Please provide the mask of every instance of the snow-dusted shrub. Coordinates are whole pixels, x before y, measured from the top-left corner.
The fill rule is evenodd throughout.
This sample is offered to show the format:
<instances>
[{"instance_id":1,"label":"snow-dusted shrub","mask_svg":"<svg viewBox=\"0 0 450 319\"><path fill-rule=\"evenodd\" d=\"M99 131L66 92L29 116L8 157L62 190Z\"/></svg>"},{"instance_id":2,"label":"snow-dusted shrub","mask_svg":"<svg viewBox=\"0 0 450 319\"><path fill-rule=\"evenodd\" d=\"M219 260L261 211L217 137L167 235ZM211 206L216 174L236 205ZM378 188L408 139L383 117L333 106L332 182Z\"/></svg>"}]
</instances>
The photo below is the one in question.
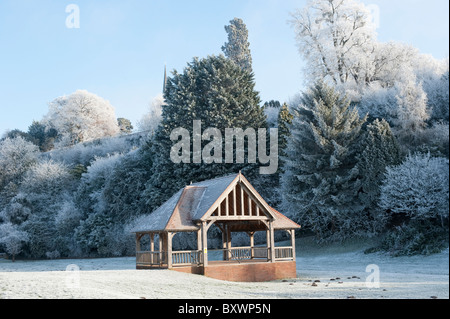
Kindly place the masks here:
<instances>
[{"instance_id":1,"label":"snow-dusted shrub","mask_svg":"<svg viewBox=\"0 0 450 319\"><path fill-rule=\"evenodd\" d=\"M396 88L392 87L382 87L379 83L375 82L367 86L363 89L362 97L358 105L361 114L369 114L369 117L374 118L381 118L386 120L391 124L393 124L393 120L396 116L396 105L397 101L395 97L397 92Z\"/></svg>"},{"instance_id":2,"label":"snow-dusted shrub","mask_svg":"<svg viewBox=\"0 0 450 319\"><path fill-rule=\"evenodd\" d=\"M21 189L23 193L39 195L40 194L49 195L53 196L55 194L65 190L71 181L72 177L68 168L66 165L49 160L45 160L37 163L30 168L25 175L21 184Z\"/></svg>"},{"instance_id":3,"label":"snow-dusted shrub","mask_svg":"<svg viewBox=\"0 0 450 319\"><path fill-rule=\"evenodd\" d=\"M70 147L53 150L42 155L44 158L48 158L58 162L62 162L68 165L75 165L80 164L86 166L90 165L91 162L100 157L107 157L114 154L125 154L136 148L138 148L146 137L146 133L135 133L137 134L123 135L112 137L108 137L84 143L80 143Z\"/></svg>"},{"instance_id":4,"label":"snow-dusted shrub","mask_svg":"<svg viewBox=\"0 0 450 319\"><path fill-rule=\"evenodd\" d=\"M0 221L6 222L10 222L14 224L20 224L26 220L31 214L31 209L28 207L29 203L27 199L25 194L20 193L11 199L11 200L0 212Z\"/></svg>"},{"instance_id":5,"label":"snow-dusted shrub","mask_svg":"<svg viewBox=\"0 0 450 319\"><path fill-rule=\"evenodd\" d=\"M381 187L380 204L381 207L392 214L402 214L413 219L423 220L432 219L437 219L442 226L449 215L449 161L444 158L434 158L429 154L418 154L408 156L401 165L387 168L385 181Z\"/></svg>"},{"instance_id":6,"label":"snow-dusted shrub","mask_svg":"<svg viewBox=\"0 0 450 319\"><path fill-rule=\"evenodd\" d=\"M21 178L31 165L36 162L39 151L37 146L25 140L21 137L17 137L13 139L7 138L0 141L0 193L6 190L10 196L15 191L19 183ZM0 195L0 204L2 204L2 199Z\"/></svg>"},{"instance_id":7,"label":"snow-dusted shrub","mask_svg":"<svg viewBox=\"0 0 450 319\"><path fill-rule=\"evenodd\" d=\"M55 221L55 217L60 211L64 202L70 199L74 190L74 179L66 165L49 160L43 160L33 165L25 174L19 188L19 194L14 197L10 202L9 207L16 207L17 203L23 206L22 213L19 209L13 219L10 214L9 219L20 224L21 229L25 230L29 236L29 240L27 244L24 248L24 254L29 257L36 258L42 258L46 257L46 253L57 250L62 254L61 244L61 237L56 228ZM71 237L70 232L63 236ZM24 214L25 210L29 213Z\"/></svg>"},{"instance_id":8,"label":"snow-dusted shrub","mask_svg":"<svg viewBox=\"0 0 450 319\"><path fill-rule=\"evenodd\" d=\"M23 244L27 242L29 238L28 234L24 231L20 230L18 226L10 223L0 224L0 244L5 247L6 252L12 256L12 261L15 261L15 256L22 252Z\"/></svg>"},{"instance_id":9,"label":"snow-dusted shrub","mask_svg":"<svg viewBox=\"0 0 450 319\"><path fill-rule=\"evenodd\" d=\"M448 244L449 190L449 161L444 158L434 158L427 154L410 155L401 165L387 168L386 178L381 188L380 206L393 217L401 218L404 223L389 232L380 247L394 255L430 254L438 252Z\"/></svg>"},{"instance_id":10,"label":"snow-dusted shrub","mask_svg":"<svg viewBox=\"0 0 450 319\"><path fill-rule=\"evenodd\" d=\"M380 247L383 251L389 252L392 256L415 255L417 254L428 255L441 252L442 249L448 247L448 229L447 231L427 221L420 222L413 222L408 225L403 225L396 227L385 236Z\"/></svg>"},{"instance_id":11,"label":"snow-dusted shrub","mask_svg":"<svg viewBox=\"0 0 450 319\"><path fill-rule=\"evenodd\" d=\"M87 172L83 174L78 188L74 196L75 203L86 217L90 212L103 212L107 204L102 194L102 190L114 171L115 166L123 156L119 154L114 155L102 158L96 158L92 164L87 168Z\"/></svg>"}]
</instances>

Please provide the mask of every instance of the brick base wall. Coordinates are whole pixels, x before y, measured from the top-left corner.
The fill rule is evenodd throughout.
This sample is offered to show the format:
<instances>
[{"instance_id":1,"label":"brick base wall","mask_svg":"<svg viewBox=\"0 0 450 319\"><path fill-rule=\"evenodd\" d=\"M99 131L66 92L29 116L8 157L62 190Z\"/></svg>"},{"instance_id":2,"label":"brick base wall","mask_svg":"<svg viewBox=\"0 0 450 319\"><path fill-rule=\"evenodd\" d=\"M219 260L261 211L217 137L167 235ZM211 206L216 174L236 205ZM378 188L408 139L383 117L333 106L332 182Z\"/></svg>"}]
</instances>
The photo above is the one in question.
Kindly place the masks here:
<instances>
[{"instance_id":1,"label":"brick base wall","mask_svg":"<svg viewBox=\"0 0 450 319\"><path fill-rule=\"evenodd\" d=\"M252 263L230 264L212 264L207 266L206 268L202 267L176 267L171 270L173 270L188 273L205 275L205 276L221 280L237 282L262 282L282 279L295 278L297 277L296 270L296 261L281 261L283 262L268 263L270 262Z\"/></svg>"}]
</instances>

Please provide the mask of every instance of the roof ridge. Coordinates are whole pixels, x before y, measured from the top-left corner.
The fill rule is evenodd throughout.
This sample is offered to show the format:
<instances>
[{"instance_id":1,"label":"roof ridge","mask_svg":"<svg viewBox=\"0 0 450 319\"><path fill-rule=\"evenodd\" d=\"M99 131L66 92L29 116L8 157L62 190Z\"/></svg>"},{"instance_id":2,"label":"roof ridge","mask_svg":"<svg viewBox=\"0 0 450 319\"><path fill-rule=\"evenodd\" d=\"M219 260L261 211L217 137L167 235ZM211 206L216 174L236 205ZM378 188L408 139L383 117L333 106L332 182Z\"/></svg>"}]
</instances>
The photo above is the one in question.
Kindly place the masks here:
<instances>
[{"instance_id":1,"label":"roof ridge","mask_svg":"<svg viewBox=\"0 0 450 319\"><path fill-rule=\"evenodd\" d=\"M234 174L223 175L225 176L216 177L212 179L208 179L198 182L188 185L186 186L195 186L202 183L209 182L221 179L229 178L233 176L234 177L235 177L240 174L236 173L232 173Z\"/></svg>"}]
</instances>

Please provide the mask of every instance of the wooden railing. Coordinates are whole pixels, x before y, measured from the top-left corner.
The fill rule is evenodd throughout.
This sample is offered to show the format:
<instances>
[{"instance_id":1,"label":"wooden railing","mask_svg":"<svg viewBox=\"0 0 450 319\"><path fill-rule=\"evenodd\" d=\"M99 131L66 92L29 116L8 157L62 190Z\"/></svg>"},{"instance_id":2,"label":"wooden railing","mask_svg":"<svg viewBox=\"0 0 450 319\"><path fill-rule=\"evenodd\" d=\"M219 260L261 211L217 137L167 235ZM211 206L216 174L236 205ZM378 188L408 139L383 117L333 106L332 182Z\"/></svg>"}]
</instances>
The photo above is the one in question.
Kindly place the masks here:
<instances>
[{"instance_id":1,"label":"wooden railing","mask_svg":"<svg viewBox=\"0 0 450 319\"><path fill-rule=\"evenodd\" d=\"M167 263L167 256L166 252L162 252L156 251L157 252L145 251L140 251L136 253L136 264L139 265L145 265L152 266L161 265Z\"/></svg>"},{"instance_id":2,"label":"wooden railing","mask_svg":"<svg viewBox=\"0 0 450 319\"><path fill-rule=\"evenodd\" d=\"M292 247L275 247L275 260L286 259L293 259L293 251Z\"/></svg>"},{"instance_id":3,"label":"wooden railing","mask_svg":"<svg viewBox=\"0 0 450 319\"><path fill-rule=\"evenodd\" d=\"M203 255L201 251L200 250L194 251L176 251L172 252L172 261L173 265L198 265L202 263L203 261Z\"/></svg>"},{"instance_id":4,"label":"wooden railing","mask_svg":"<svg viewBox=\"0 0 450 319\"><path fill-rule=\"evenodd\" d=\"M234 260L238 261L243 260L256 259L260 258L267 259L268 255L268 247L236 247L228 249L219 249L209 250L212 252L223 252L223 256L229 256L223 258L229 260Z\"/></svg>"},{"instance_id":5,"label":"wooden railing","mask_svg":"<svg viewBox=\"0 0 450 319\"><path fill-rule=\"evenodd\" d=\"M223 249L209 250L212 252L223 252L223 260L231 260L238 261L256 259L264 259L268 260L270 248L265 247L236 247L228 249ZM172 266L197 265L201 265L203 262L203 252L200 250L194 250L190 251L172 251ZM140 251L136 253L136 264L144 266L167 266L167 252L163 251L162 252ZM275 260L293 260L293 251L292 247L275 247Z\"/></svg>"}]
</instances>

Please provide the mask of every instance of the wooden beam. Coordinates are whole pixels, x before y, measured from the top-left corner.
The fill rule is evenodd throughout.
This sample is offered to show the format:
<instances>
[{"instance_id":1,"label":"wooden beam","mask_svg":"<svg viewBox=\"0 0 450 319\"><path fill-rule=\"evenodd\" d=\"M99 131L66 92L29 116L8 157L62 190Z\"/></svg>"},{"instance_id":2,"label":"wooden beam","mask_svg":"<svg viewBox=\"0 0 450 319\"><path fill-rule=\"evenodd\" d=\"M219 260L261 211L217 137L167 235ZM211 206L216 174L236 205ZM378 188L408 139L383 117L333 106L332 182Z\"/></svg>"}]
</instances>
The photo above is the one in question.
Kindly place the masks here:
<instances>
[{"instance_id":1,"label":"wooden beam","mask_svg":"<svg viewBox=\"0 0 450 319\"><path fill-rule=\"evenodd\" d=\"M293 229L289 231L291 232L291 241L292 251L293 259L295 262L296 257L295 248L295 230Z\"/></svg>"},{"instance_id":2,"label":"wooden beam","mask_svg":"<svg viewBox=\"0 0 450 319\"><path fill-rule=\"evenodd\" d=\"M230 252L232 245L231 247L231 242L232 238L231 237L231 233L230 229L227 224L227 242L226 246L227 252L227 260L231 259L231 250Z\"/></svg>"},{"instance_id":3,"label":"wooden beam","mask_svg":"<svg viewBox=\"0 0 450 319\"><path fill-rule=\"evenodd\" d=\"M163 260L163 233L159 233L158 240L159 238L159 257L160 265L162 268Z\"/></svg>"},{"instance_id":4,"label":"wooden beam","mask_svg":"<svg viewBox=\"0 0 450 319\"><path fill-rule=\"evenodd\" d=\"M202 234L201 225L200 228L196 233L197 233L197 250L202 251Z\"/></svg>"},{"instance_id":5,"label":"wooden beam","mask_svg":"<svg viewBox=\"0 0 450 319\"><path fill-rule=\"evenodd\" d=\"M267 216L263 215L261 216L224 216L220 217L214 216L209 218L207 222L210 223L210 222L225 221L251 221L266 221L270 220Z\"/></svg>"},{"instance_id":6,"label":"wooden beam","mask_svg":"<svg viewBox=\"0 0 450 319\"><path fill-rule=\"evenodd\" d=\"M236 203L236 185L233 189L233 215L236 216L237 216Z\"/></svg>"},{"instance_id":7,"label":"wooden beam","mask_svg":"<svg viewBox=\"0 0 450 319\"><path fill-rule=\"evenodd\" d=\"M150 233L152 234L149 234L150 240L150 252L153 252L150 255L150 261L153 265L154 257L154 253L153 255L154 249L154 233Z\"/></svg>"},{"instance_id":8,"label":"wooden beam","mask_svg":"<svg viewBox=\"0 0 450 319\"><path fill-rule=\"evenodd\" d=\"M274 232L273 221L269 221L269 225L270 239L270 260L271 262L275 262L275 247L274 236Z\"/></svg>"},{"instance_id":9,"label":"wooden beam","mask_svg":"<svg viewBox=\"0 0 450 319\"><path fill-rule=\"evenodd\" d=\"M223 260L227 260L227 251L226 253L227 245L227 235L226 231L227 227L225 224L223 228L221 228L222 232L222 242L223 256Z\"/></svg>"},{"instance_id":10,"label":"wooden beam","mask_svg":"<svg viewBox=\"0 0 450 319\"><path fill-rule=\"evenodd\" d=\"M167 259L168 269L171 269L172 267L172 239L175 233L169 232L167 234Z\"/></svg>"},{"instance_id":11,"label":"wooden beam","mask_svg":"<svg viewBox=\"0 0 450 319\"><path fill-rule=\"evenodd\" d=\"M227 195L226 198L226 212L225 216L229 216L230 215L229 212L229 195Z\"/></svg>"},{"instance_id":12,"label":"wooden beam","mask_svg":"<svg viewBox=\"0 0 450 319\"><path fill-rule=\"evenodd\" d=\"M242 187L240 187L240 193L241 201L240 199L241 209L241 216L245 216L244 197L244 192Z\"/></svg>"},{"instance_id":13,"label":"wooden beam","mask_svg":"<svg viewBox=\"0 0 450 319\"><path fill-rule=\"evenodd\" d=\"M207 224L206 222L202 222L201 233L202 231L202 243L203 261L203 266L206 267L208 266L208 260L207 241Z\"/></svg>"},{"instance_id":14,"label":"wooden beam","mask_svg":"<svg viewBox=\"0 0 450 319\"><path fill-rule=\"evenodd\" d=\"M136 252L140 252L141 250L140 243L140 239L141 239L143 235L140 234L136 234Z\"/></svg>"},{"instance_id":15,"label":"wooden beam","mask_svg":"<svg viewBox=\"0 0 450 319\"><path fill-rule=\"evenodd\" d=\"M251 259L255 258L254 257L254 236L255 232L248 232L248 234L250 238L250 247L251 249L250 248Z\"/></svg>"}]
</instances>

